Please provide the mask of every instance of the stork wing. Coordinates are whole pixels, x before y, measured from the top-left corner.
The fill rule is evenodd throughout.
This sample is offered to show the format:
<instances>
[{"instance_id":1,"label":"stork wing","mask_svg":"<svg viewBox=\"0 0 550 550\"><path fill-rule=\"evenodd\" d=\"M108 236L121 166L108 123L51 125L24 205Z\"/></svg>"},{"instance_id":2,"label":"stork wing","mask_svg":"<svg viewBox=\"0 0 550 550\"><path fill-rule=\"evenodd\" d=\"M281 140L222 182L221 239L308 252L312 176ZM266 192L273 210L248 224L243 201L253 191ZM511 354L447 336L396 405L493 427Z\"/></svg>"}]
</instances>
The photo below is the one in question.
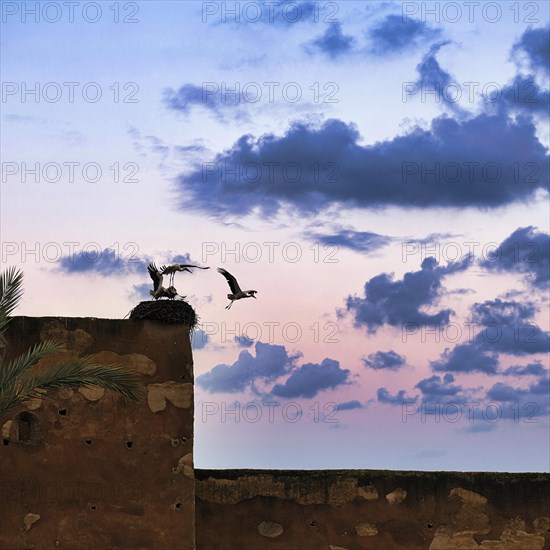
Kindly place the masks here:
<instances>
[{"instance_id":1,"label":"stork wing","mask_svg":"<svg viewBox=\"0 0 550 550\"><path fill-rule=\"evenodd\" d=\"M162 286L162 281L163 277L162 276L159 272L155 264L154 263L150 263L147 269L148 269L149 274L154 284L154 291L158 290L159 286Z\"/></svg>"},{"instance_id":2,"label":"stork wing","mask_svg":"<svg viewBox=\"0 0 550 550\"><path fill-rule=\"evenodd\" d=\"M233 275L232 275L224 269L222 268L218 268L217 271L223 275L226 279L233 294L237 294L237 293L241 292L241 290L237 281Z\"/></svg>"},{"instance_id":3,"label":"stork wing","mask_svg":"<svg viewBox=\"0 0 550 550\"><path fill-rule=\"evenodd\" d=\"M179 264L181 268L187 268L192 267L190 268L206 269L210 269L210 267L201 267L196 265L186 264Z\"/></svg>"}]
</instances>

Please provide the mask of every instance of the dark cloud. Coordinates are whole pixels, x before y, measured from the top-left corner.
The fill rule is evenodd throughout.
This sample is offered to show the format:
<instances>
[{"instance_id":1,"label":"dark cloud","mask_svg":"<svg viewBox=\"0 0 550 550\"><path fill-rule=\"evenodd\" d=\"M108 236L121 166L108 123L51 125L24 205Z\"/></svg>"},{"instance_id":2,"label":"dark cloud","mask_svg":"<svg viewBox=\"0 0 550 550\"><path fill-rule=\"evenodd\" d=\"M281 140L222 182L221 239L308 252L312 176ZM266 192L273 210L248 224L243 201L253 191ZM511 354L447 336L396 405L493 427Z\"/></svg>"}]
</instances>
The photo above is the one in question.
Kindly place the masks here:
<instances>
[{"instance_id":1,"label":"dark cloud","mask_svg":"<svg viewBox=\"0 0 550 550\"><path fill-rule=\"evenodd\" d=\"M337 410L340 411L356 409L360 409L365 408L363 404L357 400L353 400L346 402L337 404Z\"/></svg>"},{"instance_id":2,"label":"dark cloud","mask_svg":"<svg viewBox=\"0 0 550 550\"><path fill-rule=\"evenodd\" d=\"M289 356L284 346L268 344L269 343L256 342L255 348L256 356L252 356L247 350L241 351L237 360L232 365L220 364L216 366L208 372L197 377L196 382L202 388L210 392L239 392L253 386L256 380L269 382L289 372L297 359L299 355Z\"/></svg>"},{"instance_id":3,"label":"dark cloud","mask_svg":"<svg viewBox=\"0 0 550 550\"><path fill-rule=\"evenodd\" d=\"M463 391L463 387L451 384L456 380L452 374L447 373L442 379L440 376L434 375L417 383L415 387L421 390L424 396L434 397L435 396L455 396Z\"/></svg>"},{"instance_id":4,"label":"dark cloud","mask_svg":"<svg viewBox=\"0 0 550 550\"><path fill-rule=\"evenodd\" d=\"M363 298L349 296L346 301L346 310L354 313L354 326L366 326L370 332L374 332L383 325L400 326L407 324L412 324L416 326L436 325L441 326L449 323L452 310L446 309L433 314L424 313L421 308L434 305L442 292L441 281L445 276L465 270L468 266L468 258L443 266L438 266L434 258L430 257L424 260L419 271L405 273L403 280L393 282L393 276L385 273L376 276L365 283Z\"/></svg>"},{"instance_id":5,"label":"dark cloud","mask_svg":"<svg viewBox=\"0 0 550 550\"><path fill-rule=\"evenodd\" d=\"M516 422L520 421L520 417L523 423L538 423L541 417L547 417L550 411L550 404L548 396L550 395L550 378L546 375L539 379L536 383L530 385L526 388L518 388L501 382L497 382L488 390L485 398L490 401L504 404L499 409L498 413L503 418L513 419Z\"/></svg>"},{"instance_id":6,"label":"dark cloud","mask_svg":"<svg viewBox=\"0 0 550 550\"><path fill-rule=\"evenodd\" d=\"M379 402L398 405L406 403L413 403L417 401L417 397L412 397L406 396L404 390L400 390L395 396L390 394L386 388L382 387L377 390L377 398Z\"/></svg>"},{"instance_id":7,"label":"dark cloud","mask_svg":"<svg viewBox=\"0 0 550 550\"><path fill-rule=\"evenodd\" d=\"M193 332L191 336L191 344L193 350L204 349L207 344L209 339L208 334L200 329L196 328Z\"/></svg>"},{"instance_id":8,"label":"dark cloud","mask_svg":"<svg viewBox=\"0 0 550 550\"><path fill-rule=\"evenodd\" d=\"M525 76L517 75L511 83L491 93L486 99L496 111L500 110L505 113L526 113L547 115L550 105L550 92L546 90L541 90L533 75L529 75ZM532 177L536 177L535 173Z\"/></svg>"},{"instance_id":9,"label":"dark cloud","mask_svg":"<svg viewBox=\"0 0 550 550\"><path fill-rule=\"evenodd\" d=\"M417 83L431 89L444 88L452 81L451 75L443 69L440 66L435 56L443 46L448 45L451 41L445 41L432 45L428 53L424 55L421 61L416 68L419 74L419 79Z\"/></svg>"},{"instance_id":10,"label":"dark cloud","mask_svg":"<svg viewBox=\"0 0 550 550\"><path fill-rule=\"evenodd\" d=\"M470 342L455 346L451 351L448 347L444 352L439 360L434 361L430 361L431 368L435 371L470 372L481 372L490 375L496 375L499 367L498 355L484 352L482 348L474 343Z\"/></svg>"},{"instance_id":11,"label":"dark cloud","mask_svg":"<svg viewBox=\"0 0 550 550\"><path fill-rule=\"evenodd\" d=\"M482 326L470 345L474 349L520 356L541 353L547 353L550 349L550 334L542 330L532 319L536 311L536 307L531 303L521 303L514 301L505 301L497 299L486 301L482 303L477 303L472 306L472 320Z\"/></svg>"},{"instance_id":12,"label":"dark cloud","mask_svg":"<svg viewBox=\"0 0 550 550\"><path fill-rule=\"evenodd\" d=\"M91 273L103 276L120 276L142 271L147 275L147 261L139 258L134 258L126 252L122 253L114 249L107 248L102 250L97 246L87 246L86 249L67 256L61 257L59 261L59 269L67 273Z\"/></svg>"},{"instance_id":13,"label":"dark cloud","mask_svg":"<svg viewBox=\"0 0 550 550\"><path fill-rule=\"evenodd\" d=\"M328 27L324 34L310 42L306 47L306 50L311 53L317 50L333 59L341 56L351 51L356 40L351 36L345 35L339 22L333 22Z\"/></svg>"},{"instance_id":14,"label":"dark cloud","mask_svg":"<svg viewBox=\"0 0 550 550\"><path fill-rule=\"evenodd\" d=\"M271 391L273 395L286 398L295 398L299 397L308 398L314 397L318 393L323 390L336 388L337 386L348 383L350 371L347 369L342 369L338 361L326 358L319 364L309 363L294 369L290 376L283 384L276 384Z\"/></svg>"},{"instance_id":15,"label":"dark cloud","mask_svg":"<svg viewBox=\"0 0 550 550\"><path fill-rule=\"evenodd\" d=\"M245 335L241 335L239 336L235 336L235 342L241 347L247 348L251 347L254 343L253 339L249 338Z\"/></svg>"},{"instance_id":16,"label":"dark cloud","mask_svg":"<svg viewBox=\"0 0 550 550\"><path fill-rule=\"evenodd\" d=\"M403 18L401 15L391 14L381 20L367 32L372 44L370 49L373 54L385 56L389 54L400 53L407 50L422 42L428 41L437 38L442 32L438 29L434 29L424 22L416 19L408 18Z\"/></svg>"},{"instance_id":17,"label":"dark cloud","mask_svg":"<svg viewBox=\"0 0 550 550\"><path fill-rule=\"evenodd\" d=\"M550 25L543 28L530 28L525 31L518 41L514 45L512 53L513 58L519 53L523 53L527 56L530 68L535 71L540 69L548 74L550 70Z\"/></svg>"},{"instance_id":18,"label":"dark cloud","mask_svg":"<svg viewBox=\"0 0 550 550\"><path fill-rule=\"evenodd\" d=\"M529 226L517 229L499 245L498 249L479 262L481 266L490 271L497 272L510 272L524 274L528 283L534 287L544 289L548 288L550 277L550 234L538 231L535 227Z\"/></svg>"},{"instance_id":19,"label":"dark cloud","mask_svg":"<svg viewBox=\"0 0 550 550\"><path fill-rule=\"evenodd\" d=\"M392 370L397 370L405 365L405 358L392 350L386 352L380 351L370 354L365 358L361 358L365 366L376 370L381 370L385 369Z\"/></svg>"},{"instance_id":20,"label":"dark cloud","mask_svg":"<svg viewBox=\"0 0 550 550\"><path fill-rule=\"evenodd\" d=\"M506 376L526 376L528 375L541 376L545 375L548 371L542 364L539 360L525 365L518 365L507 368L502 374Z\"/></svg>"},{"instance_id":21,"label":"dark cloud","mask_svg":"<svg viewBox=\"0 0 550 550\"><path fill-rule=\"evenodd\" d=\"M213 83L205 83L201 86L190 84L186 84L182 86L177 90L170 88L165 89L163 95L163 103L170 109L188 115L192 107L196 106L201 107L213 113L219 118L223 118L223 110L237 106L240 107L242 102L241 91L237 94L221 93L220 84L212 82Z\"/></svg>"},{"instance_id":22,"label":"dark cloud","mask_svg":"<svg viewBox=\"0 0 550 550\"><path fill-rule=\"evenodd\" d=\"M511 300L505 301L498 298L496 299L474 304L471 308L471 317L474 322L486 326L496 324L503 326L512 326L520 324L532 318L537 311L535 305L529 302L523 303Z\"/></svg>"},{"instance_id":23,"label":"dark cloud","mask_svg":"<svg viewBox=\"0 0 550 550\"><path fill-rule=\"evenodd\" d=\"M392 241L391 237L380 235L375 233L341 229L333 233L322 234L309 232L305 234L306 238L317 241L327 246L333 245L342 248L347 248L359 252L372 252L387 245Z\"/></svg>"},{"instance_id":24,"label":"dark cloud","mask_svg":"<svg viewBox=\"0 0 550 550\"><path fill-rule=\"evenodd\" d=\"M463 121L443 116L433 119L430 130L415 128L406 134L367 146L359 145L360 136L355 126L334 119L326 121L320 127L304 122L294 122L284 136L264 135L258 139L243 134L229 150L219 154L210 162L199 165L189 173L178 177L178 183L183 208L203 211L220 218L229 214L246 215L257 209L259 214L269 217L275 215L281 208L307 215L315 214L334 205L369 208L392 206L427 208L432 207L460 208L465 207L491 208L528 200L539 189L547 189L550 178L545 147L539 142L533 121L525 116L510 121L506 115L490 116L483 114ZM537 178L517 177L509 167L513 161L522 167L529 163L538 166Z\"/></svg>"}]
</instances>

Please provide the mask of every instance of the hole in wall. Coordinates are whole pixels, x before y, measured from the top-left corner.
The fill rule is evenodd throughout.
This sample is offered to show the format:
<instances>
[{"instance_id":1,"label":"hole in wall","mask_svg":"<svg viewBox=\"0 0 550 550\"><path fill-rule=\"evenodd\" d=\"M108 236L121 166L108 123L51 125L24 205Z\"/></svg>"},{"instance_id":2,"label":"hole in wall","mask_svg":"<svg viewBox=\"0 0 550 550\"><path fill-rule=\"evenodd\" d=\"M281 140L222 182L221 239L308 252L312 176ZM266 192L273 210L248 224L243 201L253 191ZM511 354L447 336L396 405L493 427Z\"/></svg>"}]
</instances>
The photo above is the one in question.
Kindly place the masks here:
<instances>
[{"instance_id":1,"label":"hole in wall","mask_svg":"<svg viewBox=\"0 0 550 550\"><path fill-rule=\"evenodd\" d=\"M10 440L8 439L3 439L2 442L4 446L7 446L10 442Z\"/></svg>"},{"instance_id":2,"label":"hole in wall","mask_svg":"<svg viewBox=\"0 0 550 550\"><path fill-rule=\"evenodd\" d=\"M315 527L319 524L318 523L316 520L311 520L309 523L310 526Z\"/></svg>"},{"instance_id":3,"label":"hole in wall","mask_svg":"<svg viewBox=\"0 0 550 550\"><path fill-rule=\"evenodd\" d=\"M92 507L91 505L91 510L94 511L96 511L96 507L94 504Z\"/></svg>"},{"instance_id":4,"label":"hole in wall","mask_svg":"<svg viewBox=\"0 0 550 550\"><path fill-rule=\"evenodd\" d=\"M186 444L185 443L187 442L187 438L183 436L181 438L182 443Z\"/></svg>"},{"instance_id":5,"label":"hole in wall","mask_svg":"<svg viewBox=\"0 0 550 550\"><path fill-rule=\"evenodd\" d=\"M35 445L39 444L41 437L41 431L38 419L35 415L27 411L23 411L16 416L14 420L15 432L16 436L14 441L30 445Z\"/></svg>"},{"instance_id":6,"label":"hole in wall","mask_svg":"<svg viewBox=\"0 0 550 550\"><path fill-rule=\"evenodd\" d=\"M64 408L58 410L58 414L61 416L66 416L67 414L67 410Z\"/></svg>"},{"instance_id":7,"label":"hole in wall","mask_svg":"<svg viewBox=\"0 0 550 550\"><path fill-rule=\"evenodd\" d=\"M127 441L126 444L127 448L130 449L133 447L133 441Z\"/></svg>"},{"instance_id":8,"label":"hole in wall","mask_svg":"<svg viewBox=\"0 0 550 550\"><path fill-rule=\"evenodd\" d=\"M427 523L427 527L428 529L432 529L433 528L433 524L429 523Z\"/></svg>"},{"instance_id":9,"label":"hole in wall","mask_svg":"<svg viewBox=\"0 0 550 550\"><path fill-rule=\"evenodd\" d=\"M85 441L84 439L84 444L87 446L91 446L93 442L91 439L86 439Z\"/></svg>"},{"instance_id":10,"label":"hole in wall","mask_svg":"<svg viewBox=\"0 0 550 550\"><path fill-rule=\"evenodd\" d=\"M176 502L175 507L175 509L179 509L178 510L182 508L182 503L180 502Z\"/></svg>"},{"instance_id":11,"label":"hole in wall","mask_svg":"<svg viewBox=\"0 0 550 550\"><path fill-rule=\"evenodd\" d=\"M175 447L179 446L179 440L177 439L172 439L171 442L172 446Z\"/></svg>"}]
</instances>

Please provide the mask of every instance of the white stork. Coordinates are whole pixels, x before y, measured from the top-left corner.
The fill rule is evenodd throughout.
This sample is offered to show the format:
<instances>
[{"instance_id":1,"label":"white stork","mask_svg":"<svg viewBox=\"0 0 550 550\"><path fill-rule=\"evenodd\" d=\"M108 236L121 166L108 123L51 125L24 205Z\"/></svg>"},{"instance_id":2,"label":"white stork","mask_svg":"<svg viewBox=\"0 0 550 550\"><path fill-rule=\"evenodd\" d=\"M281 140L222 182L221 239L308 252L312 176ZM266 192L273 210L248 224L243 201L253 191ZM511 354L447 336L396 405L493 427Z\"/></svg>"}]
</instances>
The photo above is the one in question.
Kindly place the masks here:
<instances>
[{"instance_id":1,"label":"white stork","mask_svg":"<svg viewBox=\"0 0 550 550\"><path fill-rule=\"evenodd\" d=\"M228 294L227 297L230 301L229 305L224 308L226 309L230 309L234 301L237 300L251 297L256 299L255 293L256 295L257 291L255 290L248 290L242 291L235 277L221 267L216 270L225 277L227 281L232 292L232 294Z\"/></svg>"},{"instance_id":2,"label":"white stork","mask_svg":"<svg viewBox=\"0 0 550 550\"><path fill-rule=\"evenodd\" d=\"M163 297L166 297L173 300L178 294L176 289L171 285L167 290L163 285L163 278L162 274L158 269L154 263L150 263L148 267L148 271L150 276L153 281L154 285L154 290L150 291L150 295L156 300L157 300Z\"/></svg>"},{"instance_id":3,"label":"white stork","mask_svg":"<svg viewBox=\"0 0 550 550\"><path fill-rule=\"evenodd\" d=\"M168 266L161 266L161 272L160 270L161 275L168 275L170 276L169 280L171 285L173 285L174 276L176 272L180 271L184 271L193 272L188 268L209 269L209 267L202 267L190 264L175 264Z\"/></svg>"}]
</instances>

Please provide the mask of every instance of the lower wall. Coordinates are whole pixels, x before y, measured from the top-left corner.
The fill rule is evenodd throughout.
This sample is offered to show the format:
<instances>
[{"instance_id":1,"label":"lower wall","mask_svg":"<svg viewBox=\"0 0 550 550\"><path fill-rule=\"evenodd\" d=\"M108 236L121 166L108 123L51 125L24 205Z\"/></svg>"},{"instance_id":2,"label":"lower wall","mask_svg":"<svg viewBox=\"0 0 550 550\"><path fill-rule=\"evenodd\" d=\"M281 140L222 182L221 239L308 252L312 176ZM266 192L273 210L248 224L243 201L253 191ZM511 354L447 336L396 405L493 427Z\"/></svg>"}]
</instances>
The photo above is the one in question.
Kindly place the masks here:
<instances>
[{"instance_id":1,"label":"lower wall","mask_svg":"<svg viewBox=\"0 0 550 550\"><path fill-rule=\"evenodd\" d=\"M501 550L537 550L550 549L550 474L369 471L195 470L196 512L196 543L199 550L257 550L265 548L275 550L421 550L460 550L478 549Z\"/></svg>"}]
</instances>

